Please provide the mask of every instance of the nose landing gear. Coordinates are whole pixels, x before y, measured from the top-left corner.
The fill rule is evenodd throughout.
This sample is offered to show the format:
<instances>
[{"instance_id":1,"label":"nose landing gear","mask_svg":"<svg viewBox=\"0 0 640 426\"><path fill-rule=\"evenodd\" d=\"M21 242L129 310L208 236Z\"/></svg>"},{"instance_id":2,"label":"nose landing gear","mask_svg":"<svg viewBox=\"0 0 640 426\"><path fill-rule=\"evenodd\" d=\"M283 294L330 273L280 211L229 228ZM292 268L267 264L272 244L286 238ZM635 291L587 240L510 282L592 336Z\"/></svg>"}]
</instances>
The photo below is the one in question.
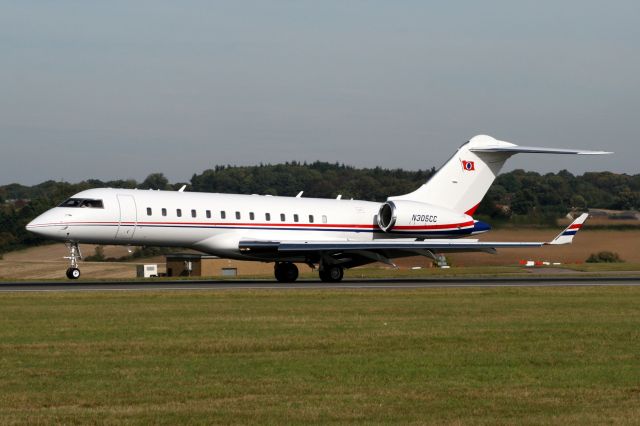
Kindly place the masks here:
<instances>
[{"instance_id":1,"label":"nose landing gear","mask_svg":"<svg viewBox=\"0 0 640 426\"><path fill-rule=\"evenodd\" d=\"M82 255L79 248L78 243L69 242L64 244L68 248L70 255L64 258L70 260L70 267L66 271L66 275L68 279L77 279L81 276L80 270L78 267L78 260L82 259Z\"/></svg>"}]
</instances>

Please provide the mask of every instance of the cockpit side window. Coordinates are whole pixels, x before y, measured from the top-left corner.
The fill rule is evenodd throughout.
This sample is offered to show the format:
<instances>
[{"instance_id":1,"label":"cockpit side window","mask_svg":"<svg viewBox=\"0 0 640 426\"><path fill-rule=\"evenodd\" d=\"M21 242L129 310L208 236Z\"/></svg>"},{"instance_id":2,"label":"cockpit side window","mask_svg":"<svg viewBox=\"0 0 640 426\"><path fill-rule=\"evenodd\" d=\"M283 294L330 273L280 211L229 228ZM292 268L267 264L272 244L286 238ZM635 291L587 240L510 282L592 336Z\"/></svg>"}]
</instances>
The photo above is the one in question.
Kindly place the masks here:
<instances>
[{"instance_id":1,"label":"cockpit side window","mask_svg":"<svg viewBox=\"0 0 640 426\"><path fill-rule=\"evenodd\" d=\"M102 200L89 199L85 199L87 200L84 200L81 206L81 207L96 208L104 208Z\"/></svg>"},{"instance_id":2,"label":"cockpit side window","mask_svg":"<svg viewBox=\"0 0 640 426\"><path fill-rule=\"evenodd\" d=\"M57 207L77 208L81 207L86 208L104 208L103 201L101 200L91 199L69 198L62 203Z\"/></svg>"},{"instance_id":3,"label":"cockpit side window","mask_svg":"<svg viewBox=\"0 0 640 426\"><path fill-rule=\"evenodd\" d=\"M83 200L81 199L77 199L71 198L66 200L57 207L79 207L81 204Z\"/></svg>"}]
</instances>

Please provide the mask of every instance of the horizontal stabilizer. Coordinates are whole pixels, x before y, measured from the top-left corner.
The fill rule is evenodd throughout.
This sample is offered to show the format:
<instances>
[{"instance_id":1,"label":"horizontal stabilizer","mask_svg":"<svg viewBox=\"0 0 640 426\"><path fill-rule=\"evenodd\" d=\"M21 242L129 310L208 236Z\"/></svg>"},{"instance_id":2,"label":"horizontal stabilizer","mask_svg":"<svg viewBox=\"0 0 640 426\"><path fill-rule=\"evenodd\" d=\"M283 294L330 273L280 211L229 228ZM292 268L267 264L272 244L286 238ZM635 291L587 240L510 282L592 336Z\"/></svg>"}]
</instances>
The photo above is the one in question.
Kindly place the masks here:
<instances>
[{"instance_id":1,"label":"horizontal stabilizer","mask_svg":"<svg viewBox=\"0 0 640 426\"><path fill-rule=\"evenodd\" d=\"M576 219L564 230L550 242L547 244L553 245L570 244L572 241L578 230L580 230L582 226L588 217L588 213L584 213Z\"/></svg>"},{"instance_id":2,"label":"horizontal stabilizer","mask_svg":"<svg viewBox=\"0 0 640 426\"><path fill-rule=\"evenodd\" d=\"M613 152L584 150L538 147L516 146L518 145L511 146L498 145L494 146L472 147L468 149L472 152L485 153L513 153L511 154L523 153L558 154L596 155L602 155L611 154Z\"/></svg>"}]
</instances>

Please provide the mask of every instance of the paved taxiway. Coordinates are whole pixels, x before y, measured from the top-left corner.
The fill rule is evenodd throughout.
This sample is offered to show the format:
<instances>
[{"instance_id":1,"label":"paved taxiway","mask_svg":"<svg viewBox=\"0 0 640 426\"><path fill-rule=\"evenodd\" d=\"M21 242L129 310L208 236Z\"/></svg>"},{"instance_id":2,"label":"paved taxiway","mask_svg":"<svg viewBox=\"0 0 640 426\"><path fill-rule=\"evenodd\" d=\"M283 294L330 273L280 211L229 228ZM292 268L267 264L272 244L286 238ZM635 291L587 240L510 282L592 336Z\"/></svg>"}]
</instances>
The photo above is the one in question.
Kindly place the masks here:
<instances>
[{"instance_id":1,"label":"paved taxiway","mask_svg":"<svg viewBox=\"0 0 640 426\"><path fill-rule=\"evenodd\" d=\"M390 289L470 288L522 287L595 286L640 286L640 277L618 277L578 278L574 277L558 278L480 278L458 279L371 279L365 280L349 279L339 283L325 283L315 280L303 280L290 284L283 284L275 281L261 280L206 281L202 280L148 281L87 282L45 281L0 282L0 292L57 292L80 291L160 291L227 290L264 290L283 289L287 290L306 289Z\"/></svg>"}]
</instances>

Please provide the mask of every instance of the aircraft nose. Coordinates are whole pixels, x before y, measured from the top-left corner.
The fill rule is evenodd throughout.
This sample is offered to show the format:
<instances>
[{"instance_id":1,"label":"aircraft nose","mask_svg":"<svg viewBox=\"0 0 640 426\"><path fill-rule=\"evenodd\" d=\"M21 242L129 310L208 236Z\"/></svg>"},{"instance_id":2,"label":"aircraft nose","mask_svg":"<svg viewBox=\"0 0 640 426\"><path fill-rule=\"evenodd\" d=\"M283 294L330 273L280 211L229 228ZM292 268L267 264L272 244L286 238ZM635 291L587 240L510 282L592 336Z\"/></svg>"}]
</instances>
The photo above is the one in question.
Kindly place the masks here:
<instances>
[{"instance_id":1,"label":"aircraft nose","mask_svg":"<svg viewBox=\"0 0 640 426\"><path fill-rule=\"evenodd\" d=\"M47 211L34 219L25 226L26 230L41 236L50 238L55 237L59 234L60 224L61 226L60 220L58 220L57 215L51 211Z\"/></svg>"},{"instance_id":2,"label":"aircraft nose","mask_svg":"<svg viewBox=\"0 0 640 426\"><path fill-rule=\"evenodd\" d=\"M39 234L43 224L42 219L41 221L41 216L38 216L27 224L25 228L26 228L27 231Z\"/></svg>"}]
</instances>

